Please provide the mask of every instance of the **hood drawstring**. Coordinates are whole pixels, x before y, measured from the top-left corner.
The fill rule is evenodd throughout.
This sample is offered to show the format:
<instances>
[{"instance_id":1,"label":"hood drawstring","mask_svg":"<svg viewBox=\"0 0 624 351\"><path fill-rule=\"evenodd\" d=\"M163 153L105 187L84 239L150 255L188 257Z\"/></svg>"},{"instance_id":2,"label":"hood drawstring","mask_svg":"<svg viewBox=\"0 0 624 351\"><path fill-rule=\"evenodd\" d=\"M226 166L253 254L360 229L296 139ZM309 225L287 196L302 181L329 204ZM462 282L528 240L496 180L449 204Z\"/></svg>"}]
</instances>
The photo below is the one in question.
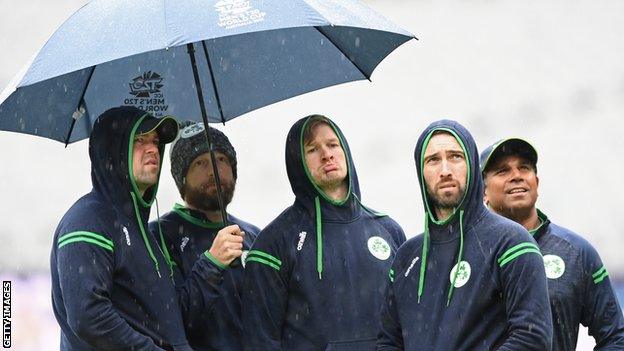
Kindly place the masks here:
<instances>
[{"instance_id":1,"label":"hood drawstring","mask_svg":"<svg viewBox=\"0 0 624 351\"><path fill-rule=\"evenodd\" d=\"M322 280L323 262L323 249L322 226L322 222L321 211L320 200L317 195L315 198L316 222L317 249L317 269L319 280Z\"/></svg>"},{"instance_id":2,"label":"hood drawstring","mask_svg":"<svg viewBox=\"0 0 624 351\"><path fill-rule=\"evenodd\" d=\"M424 241L422 249L422 255L421 253L422 258L420 268L419 282L418 291L418 298L417 303L420 303L421 298L423 291L425 283L425 279L427 258L429 241L429 214L427 211L425 214L425 222Z\"/></svg>"},{"instance_id":3,"label":"hood drawstring","mask_svg":"<svg viewBox=\"0 0 624 351\"><path fill-rule=\"evenodd\" d=\"M425 285L425 277L430 235L429 230L429 213L425 212L425 223L424 240L421 254L422 258L420 268L418 291L418 298L417 303L420 303L421 298ZM460 230L460 241L455 271L447 296L447 301L446 306L449 306L453 293L456 280L461 266L460 264L463 257L463 243L464 239L463 228L463 218L464 210L460 210L459 214Z\"/></svg>"},{"instance_id":4,"label":"hood drawstring","mask_svg":"<svg viewBox=\"0 0 624 351\"><path fill-rule=\"evenodd\" d=\"M143 240L150 257L154 263L156 271L160 279L162 277L160 273L159 267L159 263L154 255L153 251L146 234L138 208L136 196L133 192L129 192L133 201L133 204L135 211L136 218L142 235Z\"/></svg>"},{"instance_id":5,"label":"hood drawstring","mask_svg":"<svg viewBox=\"0 0 624 351\"><path fill-rule=\"evenodd\" d=\"M453 279L449 288L447 298L447 302L446 306L449 306L453 294L455 283L461 267L461 263L463 256L463 241L464 237L463 232L463 218L464 210L460 210L459 216L460 228L460 242L455 272L453 276Z\"/></svg>"},{"instance_id":6,"label":"hood drawstring","mask_svg":"<svg viewBox=\"0 0 624 351\"><path fill-rule=\"evenodd\" d=\"M166 243L164 239L163 232L161 227L160 220L159 206L157 198L155 198L157 216L157 220L156 220L158 228L160 240L161 242L162 251L165 257L165 258L170 270L170 277L174 282L173 275L173 266L174 264L169 253Z\"/></svg>"}]
</instances>

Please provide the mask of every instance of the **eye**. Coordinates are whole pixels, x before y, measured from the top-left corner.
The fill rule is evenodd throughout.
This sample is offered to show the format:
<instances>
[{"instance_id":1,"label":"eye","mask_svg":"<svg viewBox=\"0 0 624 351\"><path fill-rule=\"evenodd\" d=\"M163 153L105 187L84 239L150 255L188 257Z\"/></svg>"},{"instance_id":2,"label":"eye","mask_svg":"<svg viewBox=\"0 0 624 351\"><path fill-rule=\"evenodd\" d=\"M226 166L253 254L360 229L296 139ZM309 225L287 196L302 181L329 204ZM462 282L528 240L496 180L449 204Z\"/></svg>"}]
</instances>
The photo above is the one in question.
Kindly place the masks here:
<instances>
[{"instance_id":1,"label":"eye","mask_svg":"<svg viewBox=\"0 0 624 351\"><path fill-rule=\"evenodd\" d=\"M318 149L315 146L314 147L310 147L306 149L306 153L310 154L315 152Z\"/></svg>"}]
</instances>

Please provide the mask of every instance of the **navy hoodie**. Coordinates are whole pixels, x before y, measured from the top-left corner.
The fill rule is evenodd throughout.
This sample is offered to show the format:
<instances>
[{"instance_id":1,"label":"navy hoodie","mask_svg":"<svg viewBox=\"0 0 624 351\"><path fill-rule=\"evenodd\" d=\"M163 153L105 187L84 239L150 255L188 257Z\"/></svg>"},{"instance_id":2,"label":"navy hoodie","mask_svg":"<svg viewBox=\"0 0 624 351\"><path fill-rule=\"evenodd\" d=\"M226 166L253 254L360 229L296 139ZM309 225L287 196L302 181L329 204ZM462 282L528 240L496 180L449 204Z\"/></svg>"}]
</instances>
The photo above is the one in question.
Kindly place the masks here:
<instances>
[{"instance_id":1,"label":"navy hoodie","mask_svg":"<svg viewBox=\"0 0 624 351\"><path fill-rule=\"evenodd\" d=\"M360 193L357 176L348 145L343 135L336 125L331 124L345 153L348 169L349 192L344 201L333 201L312 182L303 157L303 131L311 115L295 123L288 134L286 145L286 166L291 186L296 198L294 204L285 210L260 233L247 258L243 302L243 324L245 335L245 350L263 351L278 350L306 350L361 351L374 350L379 310L390 264L397 249L405 240L404 232L392 219L368 209L359 202Z\"/></svg>"},{"instance_id":2,"label":"navy hoodie","mask_svg":"<svg viewBox=\"0 0 624 351\"><path fill-rule=\"evenodd\" d=\"M227 268L223 275L224 280L219 289L219 297L210 310L196 315L194 319L185 321L187 326L187 337L194 350L208 350L213 351L242 350L242 342L241 299L240 294L242 287L244 272L244 267L240 265L236 267ZM196 262L212 245L217 232L224 227L222 222L218 223L210 222L203 213L176 204L172 211L162 216L158 221L150 222L150 232L155 233L163 232L169 253L174 264L174 275L177 285L183 284L186 279L192 275L192 270ZM238 225L245 233L243 245L243 255L247 253L260 229L229 214L227 223Z\"/></svg>"},{"instance_id":3,"label":"navy hoodie","mask_svg":"<svg viewBox=\"0 0 624 351\"><path fill-rule=\"evenodd\" d=\"M552 329L546 279L542 258L534 240L523 227L486 209L482 201L483 188L476 145L468 131L457 122L442 120L431 124L420 136L415 151L415 158L426 215L425 232L411 239L400 248L393 263L385 301L381 314L381 331L379 335L377 350L550 350ZM427 194L423 174L424 152L434 131L445 131L453 134L464 150L468 167L466 190L459 206L451 216L442 222L436 219L433 205Z\"/></svg>"},{"instance_id":4,"label":"navy hoodie","mask_svg":"<svg viewBox=\"0 0 624 351\"><path fill-rule=\"evenodd\" d=\"M183 316L194 312L189 307L189 301L209 305L215 298L218 284L221 278L221 269L207 259L198 261L192 278L177 293L174 287L171 267L166 248L159 245L163 238L153 237L146 229L151 204L156 195L157 185L148 189L142 198L132 175L132 155L134 136L137 128L144 119L153 117L136 108L121 107L108 110L99 117L94 126L89 143L89 153L91 161L93 190L81 198L69 209L60 222L54 235L51 256L52 296L53 310L61 329L61 350L190 350L185 334L182 320ZM162 163L164 143L159 148Z\"/></svg>"},{"instance_id":5,"label":"navy hoodie","mask_svg":"<svg viewBox=\"0 0 624 351\"><path fill-rule=\"evenodd\" d=\"M595 350L624 350L624 318L609 278L608 273L597 252L592 245L580 236L569 230L551 223L547 216L538 210L541 225L531 232L534 236L543 255L548 283L554 327L553 350L559 351L576 349L579 328L579 324L586 326L596 341Z\"/></svg>"}]
</instances>

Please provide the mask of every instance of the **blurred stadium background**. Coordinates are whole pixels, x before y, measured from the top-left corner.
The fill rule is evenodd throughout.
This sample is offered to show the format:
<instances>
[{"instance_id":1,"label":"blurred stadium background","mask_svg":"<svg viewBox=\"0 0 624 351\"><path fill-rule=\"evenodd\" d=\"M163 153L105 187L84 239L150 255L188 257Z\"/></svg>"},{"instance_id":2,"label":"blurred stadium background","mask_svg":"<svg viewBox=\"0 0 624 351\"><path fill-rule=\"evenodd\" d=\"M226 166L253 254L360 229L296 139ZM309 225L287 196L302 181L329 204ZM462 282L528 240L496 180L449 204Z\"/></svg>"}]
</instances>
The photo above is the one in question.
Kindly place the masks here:
<instances>
[{"instance_id":1,"label":"blurred stadium background","mask_svg":"<svg viewBox=\"0 0 624 351\"><path fill-rule=\"evenodd\" d=\"M393 216L411 237L422 230L423 214L412 155L420 131L433 120L445 117L459 120L471 130L481 149L504 136L522 136L532 141L539 151L540 207L553 221L585 236L601 254L619 294L620 301L624 301L624 229L622 176L624 169L624 118L624 41L620 40L624 27L624 2L616 0L527 0L369 0L365 2L420 37L400 48L378 67L370 82L358 82L326 89L258 110L222 126L238 151L239 177L231 212L263 227L293 200L284 167L283 147L286 133L294 120L311 113L322 113L334 117L350 140L366 203ZM58 349L58 328L51 311L48 261L52 235L59 218L77 198L91 189L87 145L84 141L65 148L59 143L24 135L0 132L0 241L0 278L13 281L13 350L49 350ZM0 90L38 50L58 25L86 1L0 0ZM167 211L179 199L166 159L159 194L161 214ZM583 329L578 350L591 350L593 343Z\"/></svg>"}]
</instances>

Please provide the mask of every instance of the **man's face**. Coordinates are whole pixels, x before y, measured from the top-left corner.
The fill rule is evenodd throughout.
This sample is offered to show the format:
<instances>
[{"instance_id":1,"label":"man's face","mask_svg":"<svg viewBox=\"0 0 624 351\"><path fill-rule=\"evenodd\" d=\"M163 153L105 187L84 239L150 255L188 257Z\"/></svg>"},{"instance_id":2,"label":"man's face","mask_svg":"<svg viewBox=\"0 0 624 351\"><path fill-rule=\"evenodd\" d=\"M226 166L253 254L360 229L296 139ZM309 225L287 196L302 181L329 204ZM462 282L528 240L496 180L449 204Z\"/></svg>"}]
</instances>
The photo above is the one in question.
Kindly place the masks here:
<instances>
[{"instance_id":1,"label":"man's face","mask_svg":"<svg viewBox=\"0 0 624 351\"><path fill-rule=\"evenodd\" d=\"M326 191L341 185L345 181L347 174L347 170L346 159L344 151L337 136L332 128L325 123L320 123L313 127L310 134L311 136L304 146L305 161L314 181L322 190Z\"/></svg>"},{"instance_id":2,"label":"man's face","mask_svg":"<svg viewBox=\"0 0 624 351\"><path fill-rule=\"evenodd\" d=\"M535 172L534 167L529 160L516 155L510 155L499 158L491 165L485 175L485 195L484 200L489 207L496 212L507 217L513 217L513 212L532 209L537 201L539 180Z\"/></svg>"},{"instance_id":3,"label":"man's face","mask_svg":"<svg viewBox=\"0 0 624 351\"><path fill-rule=\"evenodd\" d=\"M196 157L191 163L187 172L184 187L184 197L187 204L204 211L215 211L219 210L216 182L209 151ZM227 206L232 200L235 187L235 182L231 165L228 157L224 154L217 151L215 157L218 169L224 204Z\"/></svg>"},{"instance_id":4,"label":"man's face","mask_svg":"<svg viewBox=\"0 0 624 351\"><path fill-rule=\"evenodd\" d=\"M138 188L142 191L144 191L158 182L158 178L160 163L160 156L158 148L159 144L159 139L158 134L154 131L148 133L135 136L133 146L133 175Z\"/></svg>"},{"instance_id":5,"label":"man's face","mask_svg":"<svg viewBox=\"0 0 624 351\"><path fill-rule=\"evenodd\" d=\"M454 136L448 133L435 134L430 140L425 151L424 160L423 173L429 198L432 199L434 206L439 209L451 209L457 207L461 201L466 187L467 169L467 165L464 152Z\"/></svg>"}]
</instances>

